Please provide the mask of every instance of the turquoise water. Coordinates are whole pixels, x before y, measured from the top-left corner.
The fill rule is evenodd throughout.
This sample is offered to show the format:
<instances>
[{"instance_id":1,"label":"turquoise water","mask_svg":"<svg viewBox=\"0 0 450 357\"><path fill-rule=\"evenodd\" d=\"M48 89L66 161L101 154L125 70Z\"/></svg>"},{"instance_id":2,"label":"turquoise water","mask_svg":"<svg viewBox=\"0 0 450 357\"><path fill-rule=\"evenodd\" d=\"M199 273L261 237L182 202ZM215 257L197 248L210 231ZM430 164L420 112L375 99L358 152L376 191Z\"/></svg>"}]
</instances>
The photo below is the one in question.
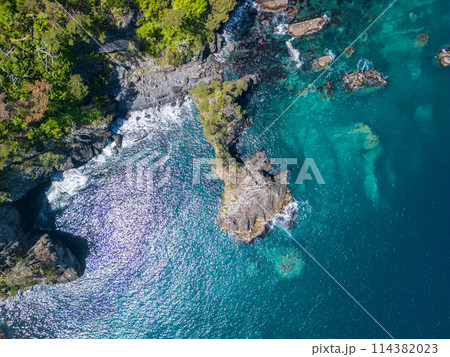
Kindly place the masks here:
<instances>
[{"instance_id":1,"label":"turquoise water","mask_svg":"<svg viewBox=\"0 0 450 357\"><path fill-rule=\"evenodd\" d=\"M315 84L320 87L327 78L335 82L334 93L328 101L312 92L298 100L268 131L264 131L297 97L298 93L320 74L307 71L309 60L330 50L337 56L388 6L389 2L356 1L339 5L334 1L310 2L319 6L308 11L340 19L318 35L290 42L304 64L298 68L287 47L288 35L281 33L272 34L272 28L289 20L279 16L266 28L254 23L251 6L229 29L229 38L242 43L227 61L229 78L245 72L261 72L262 82L243 103L254 124L245 132L240 147L245 157L264 147L270 157L314 158L326 184L321 186L312 181L295 186L300 167L292 167L290 185L298 210L295 225L287 230L396 338L449 337L448 288L450 192L448 178L450 164L449 127L450 68L438 68L435 58L440 47L450 45L450 13L447 0L398 1L366 34L351 57L344 56ZM50 287L36 286L0 306L1 319L9 325L9 335L19 337L234 338L384 338L389 336L285 233L280 220L268 236L249 245L240 245L215 225L223 183L202 181L202 185L192 185L194 158L213 156L213 150L205 139L192 102L180 107L131 113L118 130L124 135L124 148L117 157L109 146L104 153L83 167L57 176L47 193L40 223L85 239L89 249L84 276L72 283ZM387 77L387 87L348 94L339 86L339 74L365 67L374 67ZM426 47L416 47L415 37L425 32L430 36ZM255 52L250 41L259 35L267 46ZM151 170L155 170L154 186L150 184Z\"/></svg>"}]
</instances>

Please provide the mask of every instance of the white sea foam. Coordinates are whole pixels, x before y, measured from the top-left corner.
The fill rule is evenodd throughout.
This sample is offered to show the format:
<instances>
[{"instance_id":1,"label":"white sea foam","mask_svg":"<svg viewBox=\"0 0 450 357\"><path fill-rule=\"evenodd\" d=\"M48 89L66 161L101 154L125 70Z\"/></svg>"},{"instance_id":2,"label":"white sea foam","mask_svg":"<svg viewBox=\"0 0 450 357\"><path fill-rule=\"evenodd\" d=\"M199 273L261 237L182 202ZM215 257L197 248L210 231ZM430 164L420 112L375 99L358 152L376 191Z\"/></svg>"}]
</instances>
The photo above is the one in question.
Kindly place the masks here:
<instances>
[{"instance_id":1,"label":"white sea foam","mask_svg":"<svg viewBox=\"0 0 450 357\"><path fill-rule=\"evenodd\" d=\"M74 169L68 170L62 173L58 173L54 176L53 181L50 187L46 193L47 200L48 200L52 209L60 208L66 206L69 202L69 198L75 195L79 192L84 188L85 188L88 180L88 176L84 173L82 168Z\"/></svg>"},{"instance_id":2,"label":"white sea foam","mask_svg":"<svg viewBox=\"0 0 450 357\"><path fill-rule=\"evenodd\" d=\"M286 35L288 31L288 25L286 24L280 24L276 26L275 25L273 33L276 35Z\"/></svg>"},{"instance_id":3,"label":"white sea foam","mask_svg":"<svg viewBox=\"0 0 450 357\"><path fill-rule=\"evenodd\" d=\"M364 58L361 58L358 62L357 66L357 70L360 71L366 71L372 68L373 68L373 64L371 61Z\"/></svg>"},{"instance_id":4,"label":"white sea foam","mask_svg":"<svg viewBox=\"0 0 450 357\"><path fill-rule=\"evenodd\" d=\"M182 125L184 121L189 117L188 112L192 110L192 101L187 101L183 106L177 107L172 107L168 105L158 108L151 108L143 110L131 112L127 120L118 120L116 131L123 136L122 148L120 155L115 155L114 150L114 144L110 143L102 152L101 154L95 157L82 167L68 170L62 173L58 173L54 175L51 186L45 194L52 209L59 209L68 205L72 197L76 195L89 186L89 179L99 172L104 172L112 163L124 161L123 152L133 160L133 147L144 140L149 142L149 150L167 137L169 132L180 131L180 138L184 137Z\"/></svg>"},{"instance_id":5,"label":"white sea foam","mask_svg":"<svg viewBox=\"0 0 450 357\"><path fill-rule=\"evenodd\" d=\"M332 50L328 49L327 49L323 52L330 57L331 62L335 60L336 56Z\"/></svg>"},{"instance_id":6,"label":"white sea foam","mask_svg":"<svg viewBox=\"0 0 450 357\"><path fill-rule=\"evenodd\" d=\"M292 43L293 39L291 39L285 42L289 51L291 60L295 62L297 68L302 68L300 67L304 64L303 63L300 59L300 52L296 49L293 47Z\"/></svg>"}]
</instances>

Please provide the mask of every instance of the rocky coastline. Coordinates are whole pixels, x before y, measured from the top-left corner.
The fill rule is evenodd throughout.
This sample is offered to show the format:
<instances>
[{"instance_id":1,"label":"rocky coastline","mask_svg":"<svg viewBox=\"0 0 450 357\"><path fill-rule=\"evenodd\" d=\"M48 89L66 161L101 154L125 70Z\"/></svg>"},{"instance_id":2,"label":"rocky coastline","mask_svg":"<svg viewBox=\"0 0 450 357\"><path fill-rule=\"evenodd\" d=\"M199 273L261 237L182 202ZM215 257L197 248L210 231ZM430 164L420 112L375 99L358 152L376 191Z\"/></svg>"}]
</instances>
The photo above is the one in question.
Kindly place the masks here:
<instances>
[{"instance_id":1,"label":"rocky coastline","mask_svg":"<svg viewBox=\"0 0 450 357\"><path fill-rule=\"evenodd\" d=\"M55 173L81 166L100 153L110 142L114 142L114 149L117 153L121 146L122 138L111 129L115 119L124 116L128 112L157 106L181 104L192 88L202 81L222 80L221 68L214 55L222 46L222 39L219 35L203 53L199 53L190 61L176 68L169 66L163 68L158 65L157 61L144 55L138 51L126 52L114 40L104 46L109 48L116 61L116 65L108 86L109 95L113 100L108 111L112 114L103 120L72 131L65 139L62 145L43 148L29 153L18 161L7 162L0 172L0 300L16 294L19 289L25 290L30 286L38 284L52 285L76 280L82 273L82 262L74 254L72 245L67 243L67 238L55 232L43 232L34 227L36 216L34 207L42 197L38 195L47 186Z\"/></svg>"}]
</instances>

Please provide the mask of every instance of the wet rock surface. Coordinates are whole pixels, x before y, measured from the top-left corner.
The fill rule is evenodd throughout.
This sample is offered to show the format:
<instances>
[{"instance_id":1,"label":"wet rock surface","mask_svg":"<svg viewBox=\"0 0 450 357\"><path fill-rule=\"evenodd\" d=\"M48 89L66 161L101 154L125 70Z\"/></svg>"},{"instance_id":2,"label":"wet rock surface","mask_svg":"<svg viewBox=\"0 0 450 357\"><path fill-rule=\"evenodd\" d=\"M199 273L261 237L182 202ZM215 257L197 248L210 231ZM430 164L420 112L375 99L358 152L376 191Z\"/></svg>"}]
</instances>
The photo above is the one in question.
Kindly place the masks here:
<instances>
[{"instance_id":1,"label":"wet rock surface","mask_svg":"<svg viewBox=\"0 0 450 357\"><path fill-rule=\"evenodd\" d=\"M81 165L87 162L96 155L98 155L107 144L112 133L109 127L111 122L105 119L105 121L94 123L81 129L74 131L62 144L57 147L51 147L44 151L38 152L32 152L18 161L10 163L0 172L0 191L3 197L3 201L10 202L14 202L26 196L28 192L41 185L49 181L53 174L59 171L64 171Z\"/></svg>"}]
</instances>

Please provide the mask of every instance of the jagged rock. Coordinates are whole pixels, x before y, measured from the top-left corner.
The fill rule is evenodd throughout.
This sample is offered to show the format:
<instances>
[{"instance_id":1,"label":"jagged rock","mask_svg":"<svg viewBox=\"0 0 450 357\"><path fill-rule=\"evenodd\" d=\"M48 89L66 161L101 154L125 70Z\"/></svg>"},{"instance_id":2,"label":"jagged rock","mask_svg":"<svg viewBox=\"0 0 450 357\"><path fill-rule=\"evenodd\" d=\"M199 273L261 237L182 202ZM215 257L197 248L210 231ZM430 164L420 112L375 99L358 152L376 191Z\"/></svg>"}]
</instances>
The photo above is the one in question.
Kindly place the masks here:
<instances>
[{"instance_id":1,"label":"jagged rock","mask_svg":"<svg viewBox=\"0 0 450 357\"><path fill-rule=\"evenodd\" d=\"M25 233L23 228L25 225L17 208L12 204L5 204L0 206L0 273L5 268L11 265L15 256L24 254L26 251L26 242L28 237Z\"/></svg>"},{"instance_id":2,"label":"jagged rock","mask_svg":"<svg viewBox=\"0 0 450 357\"><path fill-rule=\"evenodd\" d=\"M324 85L318 88L318 92L321 94L324 99L328 99L332 96L333 90L333 81L329 80L327 80L324 84Z\"/></svg>"},{"instance_id":3,"label":"jagged rock","mask_svg":"<svg viewBox=\"0 0 450 357\"><path fill-rule=\"evenodd\" d=\"M348 57L352 56L355 51L353 47L351 46L350 46L345 49L345 53Z\"/></svg>"},{"instance_id":4,"label":"jagged rock","mask_svg":"<svg viewBox=\"0 0 450 357\"><path fill-rule=\"evenodd\" d=\"M270 162L266 157L264 152L260 151L252 156L242 165L237 168L235 173L231 172L232 168L228 168L230 172L225 172L222 176L225 183L225 190L222 199L222 203L217 220L217 224L225 231L231 231L246 242L250 242L255 238L262 235L267 232L269 222L278 213L284 210L292 200L291 194L287 186L287 172L283 172L276 174L270 173L272 166Z\"/></svg>"},{"instance_id":5,"label":"jagged rock","mask_svg":"<svg viewBox=\"0 0 450 357\"><path fill-rule=\"evenodd\" d=\"M353 72L346 74L341 77L345 87L348 91L353 92L358 91L364 87L369 88L378 87L387 85L387 82L376 69L371 69L366 71L360 72Z\"/></svg>"},{"instance_id":6,"label":"jagged rock","mask_svg":"<svg viewBox=\"0 0 450 357\"><path fill-rule=\"evenodd\" d=\"M228 48L228 52L231 53L235 51L236 47L235 43L232 43Z\"/></svg>"},{"instance_id":7,"label":"jagged rock","mask_svg":"<svg viewBox=\"0 0 450 357\"><path fill-rule=\"evenodd\" d=\"M118 134L113 134L111 138L112 138L115 144L116 148L120 150L122 147L123 138L122 135Z\"/></svg>"},{"instance_id":8,"label":"jagged rock","mask_svg":"<svg viewBox=\"0 0 450 357\"><path fill-rule=\"evenodd\" d=\"M446 67L450 65L450 47L445 47L440 50L438 55L437 58L438 62L442 67Z\"/></svg>"},{"instance_id":9,"label":"jagged rock","mask_svg":"<svg viewBox=\"0 0 450 357\"><path fill-rule=\"evenodd\" d=\"M378 71L374 69L373 69L368 70L363 72L364 80L364 86L369 87L373 87L386 86L387 82Z\"/></svg>"},{"instance_id":10,"label":"jagged rock","mask_svg":"<svg viewBox=\"0 0 450 357\"><path fill-rule=\"evenodd\" d=\"M353 72L343 76L342 79L344 83L347 90L352 91L356 91L361 89L363 85L364 81L364 77L362 73L358 72Z\"/></svg>"},{"instance_id":11,"label":"jagged rock","mask_svg":"<svg viewBox=\"0 0 450 357\"><path fill-rule=\"evenodd\" d=\"M38 284L51 285L62 283L67 283L77 279L81 273L81 264L70 249L58 238L47 233L34 238L36 242L23 257L15 258L15 264L2 272L0 279L0 298L5 299L14 294L20 289L25 290L31 286Z\"/></svg>"},{"instance_id":12,"label":"jagged rock","mask_svg":"<svg viewBox=\"0 0 450 357\"><path fill-rule=\"evenodd\" d=\"M324 16L316 17L308 19L308 18L301 19L290 23L288 27L288 34L293 37L300 37L312 34L320 31L324 28L329 24L329 19L325 14Z\"/></svg>"},{"instance_id":13,"label":"jagged rock","mask_svg":"<svg viewBox=\"0 0 450 357\"><path fill-rule=\"evenodd\" d=\"M287 9L288 8L289 0L257 0L257 1L261 6L261 10L262 12L271 13L275 13L283 11Z\"/></svg>"},{"instance_id":14,"label":"jagged rock","mask_svg":"<svg viewBox=\"0 0 450 357\"><path fill-rule=\"evenodd\" d=\"M332 56L327 54L328 55L321 56L317 58L316 58L311 62L311 66L314 71L319 71L325 69L330 64L332 60Z\"/></svg>"}]
</instances>

